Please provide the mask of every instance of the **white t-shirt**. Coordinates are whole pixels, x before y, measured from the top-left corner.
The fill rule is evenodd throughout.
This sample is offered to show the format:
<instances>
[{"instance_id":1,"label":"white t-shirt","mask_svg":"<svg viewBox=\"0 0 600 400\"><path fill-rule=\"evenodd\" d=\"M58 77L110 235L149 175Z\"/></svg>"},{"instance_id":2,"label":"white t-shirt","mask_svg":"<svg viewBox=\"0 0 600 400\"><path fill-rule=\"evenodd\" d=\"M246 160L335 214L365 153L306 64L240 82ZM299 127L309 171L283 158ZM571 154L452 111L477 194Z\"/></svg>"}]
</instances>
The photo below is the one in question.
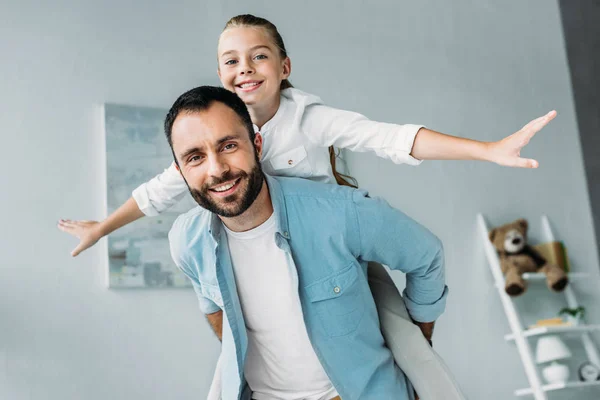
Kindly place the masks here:
<instances>
[{"instance_id":1,"label":"white t-shirt","mask_svg":"<svg viewBox=\"0 0 600 400\"><path fill-rule=\"evenodd\" d=\"M233 232L225 227L229 246L238 294L246 325L248 340L248 347L244 371L245 377L253 393L252 399L263 400L328 400L335 397L337 393L322 367L310 342L304 321L298 291L298 283L296 269L290 255L278 247L275 242L276 222L273 214L267 221L252 230L244 232Z\"/></svg>"},{"instance_id":2,"label":"white t-shirt","mask_svg":"<svg viewBox=\"0 0 600 400\"><path fill-rule=\"evenodd\" d=\"M261 163L264 171L270 175L299 177L327 183L335 183L331 168L328 147L333 146L359 152L373 152L377 155L398 164L403 163L417 165L421 162L410 155L416 134L423 125L399 125L372 121L358 113L337 109L324 105L319 97L306 93L294 88L282 90L279 110L260 130L264 140ZM140 210L149 216L158 215L175 204L188 194L188 188L173 164L159 175L135 189L132 194ZM258 128L254 126L255 131L259 132Z\"/></svg>"}]
</instances>

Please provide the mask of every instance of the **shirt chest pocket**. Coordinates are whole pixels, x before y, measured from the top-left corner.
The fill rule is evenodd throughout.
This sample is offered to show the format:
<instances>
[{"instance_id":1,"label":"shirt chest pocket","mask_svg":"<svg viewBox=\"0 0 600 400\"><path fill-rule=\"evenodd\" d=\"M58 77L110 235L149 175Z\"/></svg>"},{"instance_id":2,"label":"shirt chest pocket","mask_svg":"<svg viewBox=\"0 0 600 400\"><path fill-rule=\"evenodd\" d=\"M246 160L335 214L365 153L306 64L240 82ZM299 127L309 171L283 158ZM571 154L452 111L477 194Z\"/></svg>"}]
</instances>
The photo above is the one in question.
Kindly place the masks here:
<instances>
[{"instance_id":1,"label":"shirt chest pocket","mask_svg":"<svg viewBox=\"0 0 600 400\"><path fill-rule=\"evenodd\" d=\"M268 162L273 174L277 176L281 176L302 177L307 178L312 176L312 167L309 161L306 149L304 146L299 146L281 154L271 158Z\"/></svg>"},{"instance_id":2,"label":"shirt chest pocket","mask_svg":"<svg viewBox=\"0 0 600 400\"><path fill-rule=\"evenodd\" d=\"M358 279L358 267L355 263L327 277L305 287L307 297L312 304L321 321L327 334L332 337L344 336L356 331L362 319L365 308L365 301L362 287Z\"/></svg>"},{"instance_id":3,"label":"shirt chest pocket","mask_svg":"<svg viewBox=\"0 0 600 400\"><path fill-rule=\"evenodd\" d=\"M219 288L213 285L207 284L201 282L201 289L202 295L214 303L222 309L224 306L222 297Z\"/></svg>"}]
</instances>

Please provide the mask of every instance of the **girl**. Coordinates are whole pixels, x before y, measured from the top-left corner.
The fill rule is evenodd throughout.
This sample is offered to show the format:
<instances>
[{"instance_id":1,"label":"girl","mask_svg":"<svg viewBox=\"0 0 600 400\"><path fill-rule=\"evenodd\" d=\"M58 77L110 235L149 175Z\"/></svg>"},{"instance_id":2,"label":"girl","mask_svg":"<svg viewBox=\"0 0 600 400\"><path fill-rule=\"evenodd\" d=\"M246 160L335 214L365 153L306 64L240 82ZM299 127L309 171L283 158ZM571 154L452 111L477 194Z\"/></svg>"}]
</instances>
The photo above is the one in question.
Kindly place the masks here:
<instances>
[{"instance_id":1,"label":"girl","mask_svg":"<svg viewBox=\"0 0 600 400\"><path fill-rule=\"evenodd\" d=\"M335 154L331 146L358 151L372 151L379 156L400 163L417 165L424 159L483 160L507 166L533 168L538 166L537 161L520 158L520 151L529 141L533 135L556 116L554 111L531 122L522 129L498 142L486 143L450 136L427 129L419 125L397 125L371 121L359 114L328 107L317 97L293 88L288 79L291 72L291 63L281 36L274 25L267 20L250 15L239 15L228 21L218 43L218 74L224 87L238 95L247 106L256 130L263 134L264 148L261 163L265 172L274 175L295 176L324 182L351 185L335 168ZM441 361L429 346L421 333L410 320L398 291L382 265L371 265L369 269L371 285L380 315L382 332L398 364L424 399L459 399L463 397ZM71 253L74 257L111 232L145 215L154 216L168 209L189 191L178 170L172 165L161 174L134 190L132 197L103 222L60 220L60 229L80 239L80 243ZM218 391L218 370L211 391ZM420 324L422 330L432 329L432 324Z\"/></svg>"}]
</instances>

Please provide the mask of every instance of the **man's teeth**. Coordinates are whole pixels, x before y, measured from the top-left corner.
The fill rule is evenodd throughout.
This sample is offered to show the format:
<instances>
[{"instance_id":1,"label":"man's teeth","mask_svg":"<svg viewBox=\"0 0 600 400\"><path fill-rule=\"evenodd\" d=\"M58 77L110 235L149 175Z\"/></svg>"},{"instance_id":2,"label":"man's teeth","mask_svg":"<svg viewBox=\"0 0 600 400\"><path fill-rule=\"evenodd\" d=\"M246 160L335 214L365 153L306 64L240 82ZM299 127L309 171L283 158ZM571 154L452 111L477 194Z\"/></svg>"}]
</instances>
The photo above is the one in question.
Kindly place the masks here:
<instances>
[{"instance_id":1,"label":"man's teeth","mask_svg":"<svg viewBox=\"0 0 600 400\"><path fill-rule=\"evenodd\" d=\"M260 83L257 82L252 82L254 83L245 83L239 86L242 88L246 88L256 86Z\"/></svg>"},{"instance_id":2,"label":"man's teeth","mask_svg":"<svg viewBox=\"0 0 600 400\"><path fill-rule=\"evenodd\" d=\"M214 191L221 192L226 191L230 189L234 186L236 182L232 182L232 183L225 185L217 187L213 189Z\"/></svg>"}]
</instances>

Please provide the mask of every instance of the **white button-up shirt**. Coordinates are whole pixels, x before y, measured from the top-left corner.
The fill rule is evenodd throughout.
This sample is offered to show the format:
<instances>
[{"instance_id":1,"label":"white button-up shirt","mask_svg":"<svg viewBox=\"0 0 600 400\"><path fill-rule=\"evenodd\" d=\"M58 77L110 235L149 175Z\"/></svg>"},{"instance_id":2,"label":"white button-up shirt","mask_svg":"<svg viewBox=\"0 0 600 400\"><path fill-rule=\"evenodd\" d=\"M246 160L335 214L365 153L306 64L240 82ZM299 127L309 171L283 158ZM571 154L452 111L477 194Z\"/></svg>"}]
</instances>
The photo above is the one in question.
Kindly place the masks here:
<instances>
[{"instance_id":1,"label":"white button-up shirt","mask_svg":"<svg viewBox=\"0 0 600 400\"><path fill-rule=\"evenodd\" d=\"M254 125L255 130L263 136L263 152L261 162L263 170L270 175L299 177L327 183L335 183L330 163L328 147L333 146L359 152L371 151L380 157L390 160L397 164L404 163L416 166L421 162L410 155L416 135L422 125L401 125L372 121L358 113L337 109L324 105L319 97L305 93L295 88L282 90L279 110L260 130ZM173 164L159 175L135 189L132 194L142 212L149 216L158 215L172 206L188 193L188 188Z\"/></svg>"}]
</instances>

